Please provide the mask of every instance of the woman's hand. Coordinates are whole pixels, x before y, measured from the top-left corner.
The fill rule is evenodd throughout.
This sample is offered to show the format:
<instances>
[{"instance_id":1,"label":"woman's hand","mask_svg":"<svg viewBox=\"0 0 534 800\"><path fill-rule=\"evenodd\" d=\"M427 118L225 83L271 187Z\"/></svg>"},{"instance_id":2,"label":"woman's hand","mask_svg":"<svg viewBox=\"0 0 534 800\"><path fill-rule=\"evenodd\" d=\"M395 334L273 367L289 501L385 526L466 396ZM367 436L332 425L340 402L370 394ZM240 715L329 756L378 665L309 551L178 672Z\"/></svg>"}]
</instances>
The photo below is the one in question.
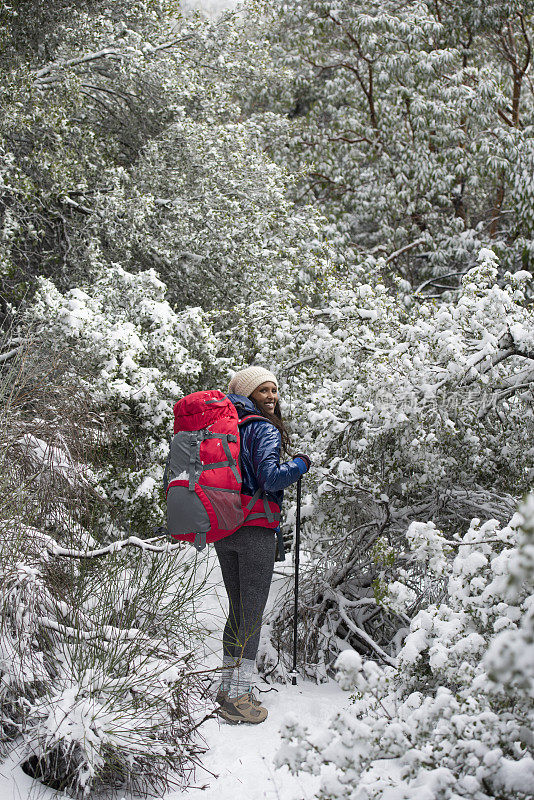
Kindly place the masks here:
<instances>
[{"instance_id":1,"label":"woman's hand","mask_svg":"<svg viewBox=\"0 0 534 800\"><path fill-rule=\"evenodd\" d=\"M309 457L304 454L298 453L292 458L296 461L300 461L303 466L302 474L305 474L310 468L312 463Z\"/></svg>"}]
</instances>

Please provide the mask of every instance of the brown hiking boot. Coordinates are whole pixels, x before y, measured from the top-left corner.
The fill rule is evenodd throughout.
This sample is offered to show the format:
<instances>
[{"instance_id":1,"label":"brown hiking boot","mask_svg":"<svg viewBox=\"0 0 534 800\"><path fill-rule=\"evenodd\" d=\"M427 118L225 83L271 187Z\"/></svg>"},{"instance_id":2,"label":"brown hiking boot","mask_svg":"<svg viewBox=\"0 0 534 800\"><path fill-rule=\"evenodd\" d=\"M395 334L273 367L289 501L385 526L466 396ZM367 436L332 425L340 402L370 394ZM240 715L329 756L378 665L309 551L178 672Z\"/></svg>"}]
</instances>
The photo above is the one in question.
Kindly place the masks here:
<instances>
[{"instance_id":1,"label":"brown hiking boot","mask_svg":"<svg viewBox=\"0 0 534 800\"><path fill-rule=\"evenodd\" d=\"M215 700L218 705L222 705L225 700L226 700L228 696L228 692L219 687ZM256 706L260 707L261 703L252 693L250 690L250 699L252 703Z\"/></svg>"},{"instance_id":2,"label":"brown hiking boot","mask_svg":"<svg viewBox=\"0 0 534 800\"><path fill-rule=\"evenodd\" d=\"M255 698L251 691L249 691L235 698L226 697L221 705L218 713L227 721L232 723L245 722L256 724L263 722L266 718L268 714L267 709L261 706L260 702Z\"/></svg>"}]
</instances>

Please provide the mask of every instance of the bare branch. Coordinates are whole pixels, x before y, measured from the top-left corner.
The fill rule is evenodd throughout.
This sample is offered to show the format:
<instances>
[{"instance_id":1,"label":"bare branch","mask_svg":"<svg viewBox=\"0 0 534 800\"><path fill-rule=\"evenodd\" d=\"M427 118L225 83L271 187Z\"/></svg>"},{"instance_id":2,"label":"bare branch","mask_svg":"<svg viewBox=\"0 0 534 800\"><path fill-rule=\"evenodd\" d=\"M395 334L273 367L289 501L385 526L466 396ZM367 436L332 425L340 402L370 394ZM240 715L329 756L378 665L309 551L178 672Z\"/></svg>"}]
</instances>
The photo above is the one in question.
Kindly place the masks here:
<instances>
[{"instance_id":1,"label":"bare branch","mask_svg":"<svg viewBox=\"0 0 534 800\"><path fill-rule=\"evenodd\" d=\"M341 596L337 594L338 605L336 609L347 626L354 634L372 648L380 657L384 661L392 666L397 666L396 660L391 657L361 628L356 625L345 612Z\"/></svg>"},{"instance_id":2,"label":"bare branch","mask_svg":"<svg viewBox=\"0 0 534 800\"><path fill-rule=\"evenodd\" d=\"M331 142L339 141L343 141L351 144L360 143L364 142L370 145L376 144L366 137L361 137L352 139L346 136L340 136L331 137L327 137L327 140Z\"/></svg>"},{"instance_id":3,"label":"bare branch","mask_svg":"<svg viewBox=\"0 0 534 800\"><path fill-rule=\"evenodd\" d=\"M347 28L345 28L339 20L330 13L329 12L328 16L343 32L350 42L355 45L359 56L369 65L373 63L375 59L371 59L363 54L359 40L354 36L350 32Z\"/></svg>"},{"instance_id":4,"label":"bare branch","mask_svg":"<svg viewBox=\"0 0 534 800\"><path fill-rule=\"evenodd\" d=\"M519 14L520 23L522 32L526 45L526 52L524 64L521 71L523 75L526 73L529 67L532 53L531 43L526 29L525 20L523 14Z\"/></svg>"},{"instance_id":5,"label":"bare branch","mask_svg":"<svg viewBox=\"0 0 534 800\"><path fill-rule=\"evenodd\" d=\"M356 75L358 81L363 89L362 80L357 67L345 62L340 62L328 64L319 64L313 61L309 58L303 59L309 64L322 72L331 69L345 69L351 72ZM367 93L366 89L363 90Z\"/></svg>"},{"instance_id":6,"label":"bare branch","mask_svg":"<svg viewBox=\"0 0 534 800\"><path fill-rule=\"evenodd\" d=\"M508 117L507 117L501 109L497 109L497 112L499 116L505 123L511 127L514 127L514 122Z\"/></svg>"},{"instance_id":7,"label":"bare branch","mask_svg":"<svg viewBox=\"0 0 534 800\"><path fill-rule=\"evenodd\" d=\"M175 40L168 42L162 44L154 47L153 52L160 52L164 50L170 49L184 42L191 40L195 38L194 33L189 35L185 36Z\"/></svg>"},{"instance_id":8,"label":"bare branch","mask_svg":"<svg viewBox=\"0 0 534 800\"><path fill-rule=\"evenodd\" d=\"M391 262L406 252L407 252L420 245L425 243L425 238L420 238L406 245L394 252L387 258L385 263L387 264Z\"/></svg>"}]
</instances>

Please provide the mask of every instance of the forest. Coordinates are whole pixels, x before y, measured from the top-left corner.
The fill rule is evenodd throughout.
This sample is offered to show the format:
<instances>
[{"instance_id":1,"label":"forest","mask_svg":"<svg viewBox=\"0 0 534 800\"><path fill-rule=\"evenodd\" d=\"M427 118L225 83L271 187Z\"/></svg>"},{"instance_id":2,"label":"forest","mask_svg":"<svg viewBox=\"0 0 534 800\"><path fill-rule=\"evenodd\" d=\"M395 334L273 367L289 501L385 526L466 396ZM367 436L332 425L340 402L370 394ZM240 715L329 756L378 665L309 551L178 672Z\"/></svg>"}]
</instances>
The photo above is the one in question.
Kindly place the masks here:
<instances>
[{"instance_id":1,"label":"forest","mask_svg":"<svg viewBox=\"0 0 534 800\"><path fill-rule=\"evenodd\" d=\"M75 798L163 796L174 787L187 793L206 754L202 720L214 710L203 652L206 624L197 612L208 583L206 563L187 545L153 537L165 516L163 477L176 400L199 389L226 389L235 370L263 365L277 374L293 452L307 452L313 464L303 483L301 563L298 638L299 680L326 686L335 679L346 693L345 707L317 726L294 714L279 718L275 771L317 777L317 800L529 800L534 793L534 1L518 0L248 0L211 16L172 0L8 0L0 8L0 756L15 756L35 782ZM289 680L293 607L290 582L270 610L257 664L263 681L275 687ZM295 493L288 490L283 521L287 568L294 561Z\"/></svg>"}]
</instances>

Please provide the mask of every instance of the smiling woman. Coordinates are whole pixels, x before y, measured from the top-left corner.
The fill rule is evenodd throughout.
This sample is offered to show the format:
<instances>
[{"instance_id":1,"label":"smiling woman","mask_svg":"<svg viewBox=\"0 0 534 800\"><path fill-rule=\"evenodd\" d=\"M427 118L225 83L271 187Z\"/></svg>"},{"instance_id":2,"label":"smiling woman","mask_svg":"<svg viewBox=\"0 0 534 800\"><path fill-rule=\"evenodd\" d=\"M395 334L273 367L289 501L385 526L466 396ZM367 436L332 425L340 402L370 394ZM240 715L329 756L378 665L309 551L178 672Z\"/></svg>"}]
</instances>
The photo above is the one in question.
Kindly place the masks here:
<instances>
[{"instance_id":1,"label":"smiling woman","mask_svg":"<svg viewBox=\"0 0 534 800\"><path fill-rule=\"evenodd\" d=\"M240 421L240 454L243 495L250 511L242 527L231 535L215 543L229 604L228 615L223 635L222 679L217 697L220 715L229 722L261 723L267 716L267 711L252 694L252 682L264 608L266 603L274 567L276 538L285 488L296 482L310 467L309 457L299 454L288 462L280 464L281 451L287 452L289 438L280 413L277 378L264 367L252 366L236 373L229 384L229 398L236 408Z\"/></svg>"},{"instance_id":2,"label":"smiling woman","mask_svg":"<svg viewBox=\"0 0 534 800\"><path fill-rule=\"evenodd\" d=\"M263 411L272 414L278 401L278 389L275 383L268 381L259 386L252 394L251 398L258 407Z\"/></svg>"},{"instance_id":3,"label":"smiling woman","mask_svg":"<svg viewBox=\"0 0 534 800\"><path fill-rule=\"evenodd\" d=\"M283 422L279 401L277 379L273 373L262 367L252 366L235 374L229 385L229 392L248 398L254 405L256 410L268 419L278 429L281 439L281 450L287 455L289 447L289 434Z\"/></svg>"}]
</instances>

